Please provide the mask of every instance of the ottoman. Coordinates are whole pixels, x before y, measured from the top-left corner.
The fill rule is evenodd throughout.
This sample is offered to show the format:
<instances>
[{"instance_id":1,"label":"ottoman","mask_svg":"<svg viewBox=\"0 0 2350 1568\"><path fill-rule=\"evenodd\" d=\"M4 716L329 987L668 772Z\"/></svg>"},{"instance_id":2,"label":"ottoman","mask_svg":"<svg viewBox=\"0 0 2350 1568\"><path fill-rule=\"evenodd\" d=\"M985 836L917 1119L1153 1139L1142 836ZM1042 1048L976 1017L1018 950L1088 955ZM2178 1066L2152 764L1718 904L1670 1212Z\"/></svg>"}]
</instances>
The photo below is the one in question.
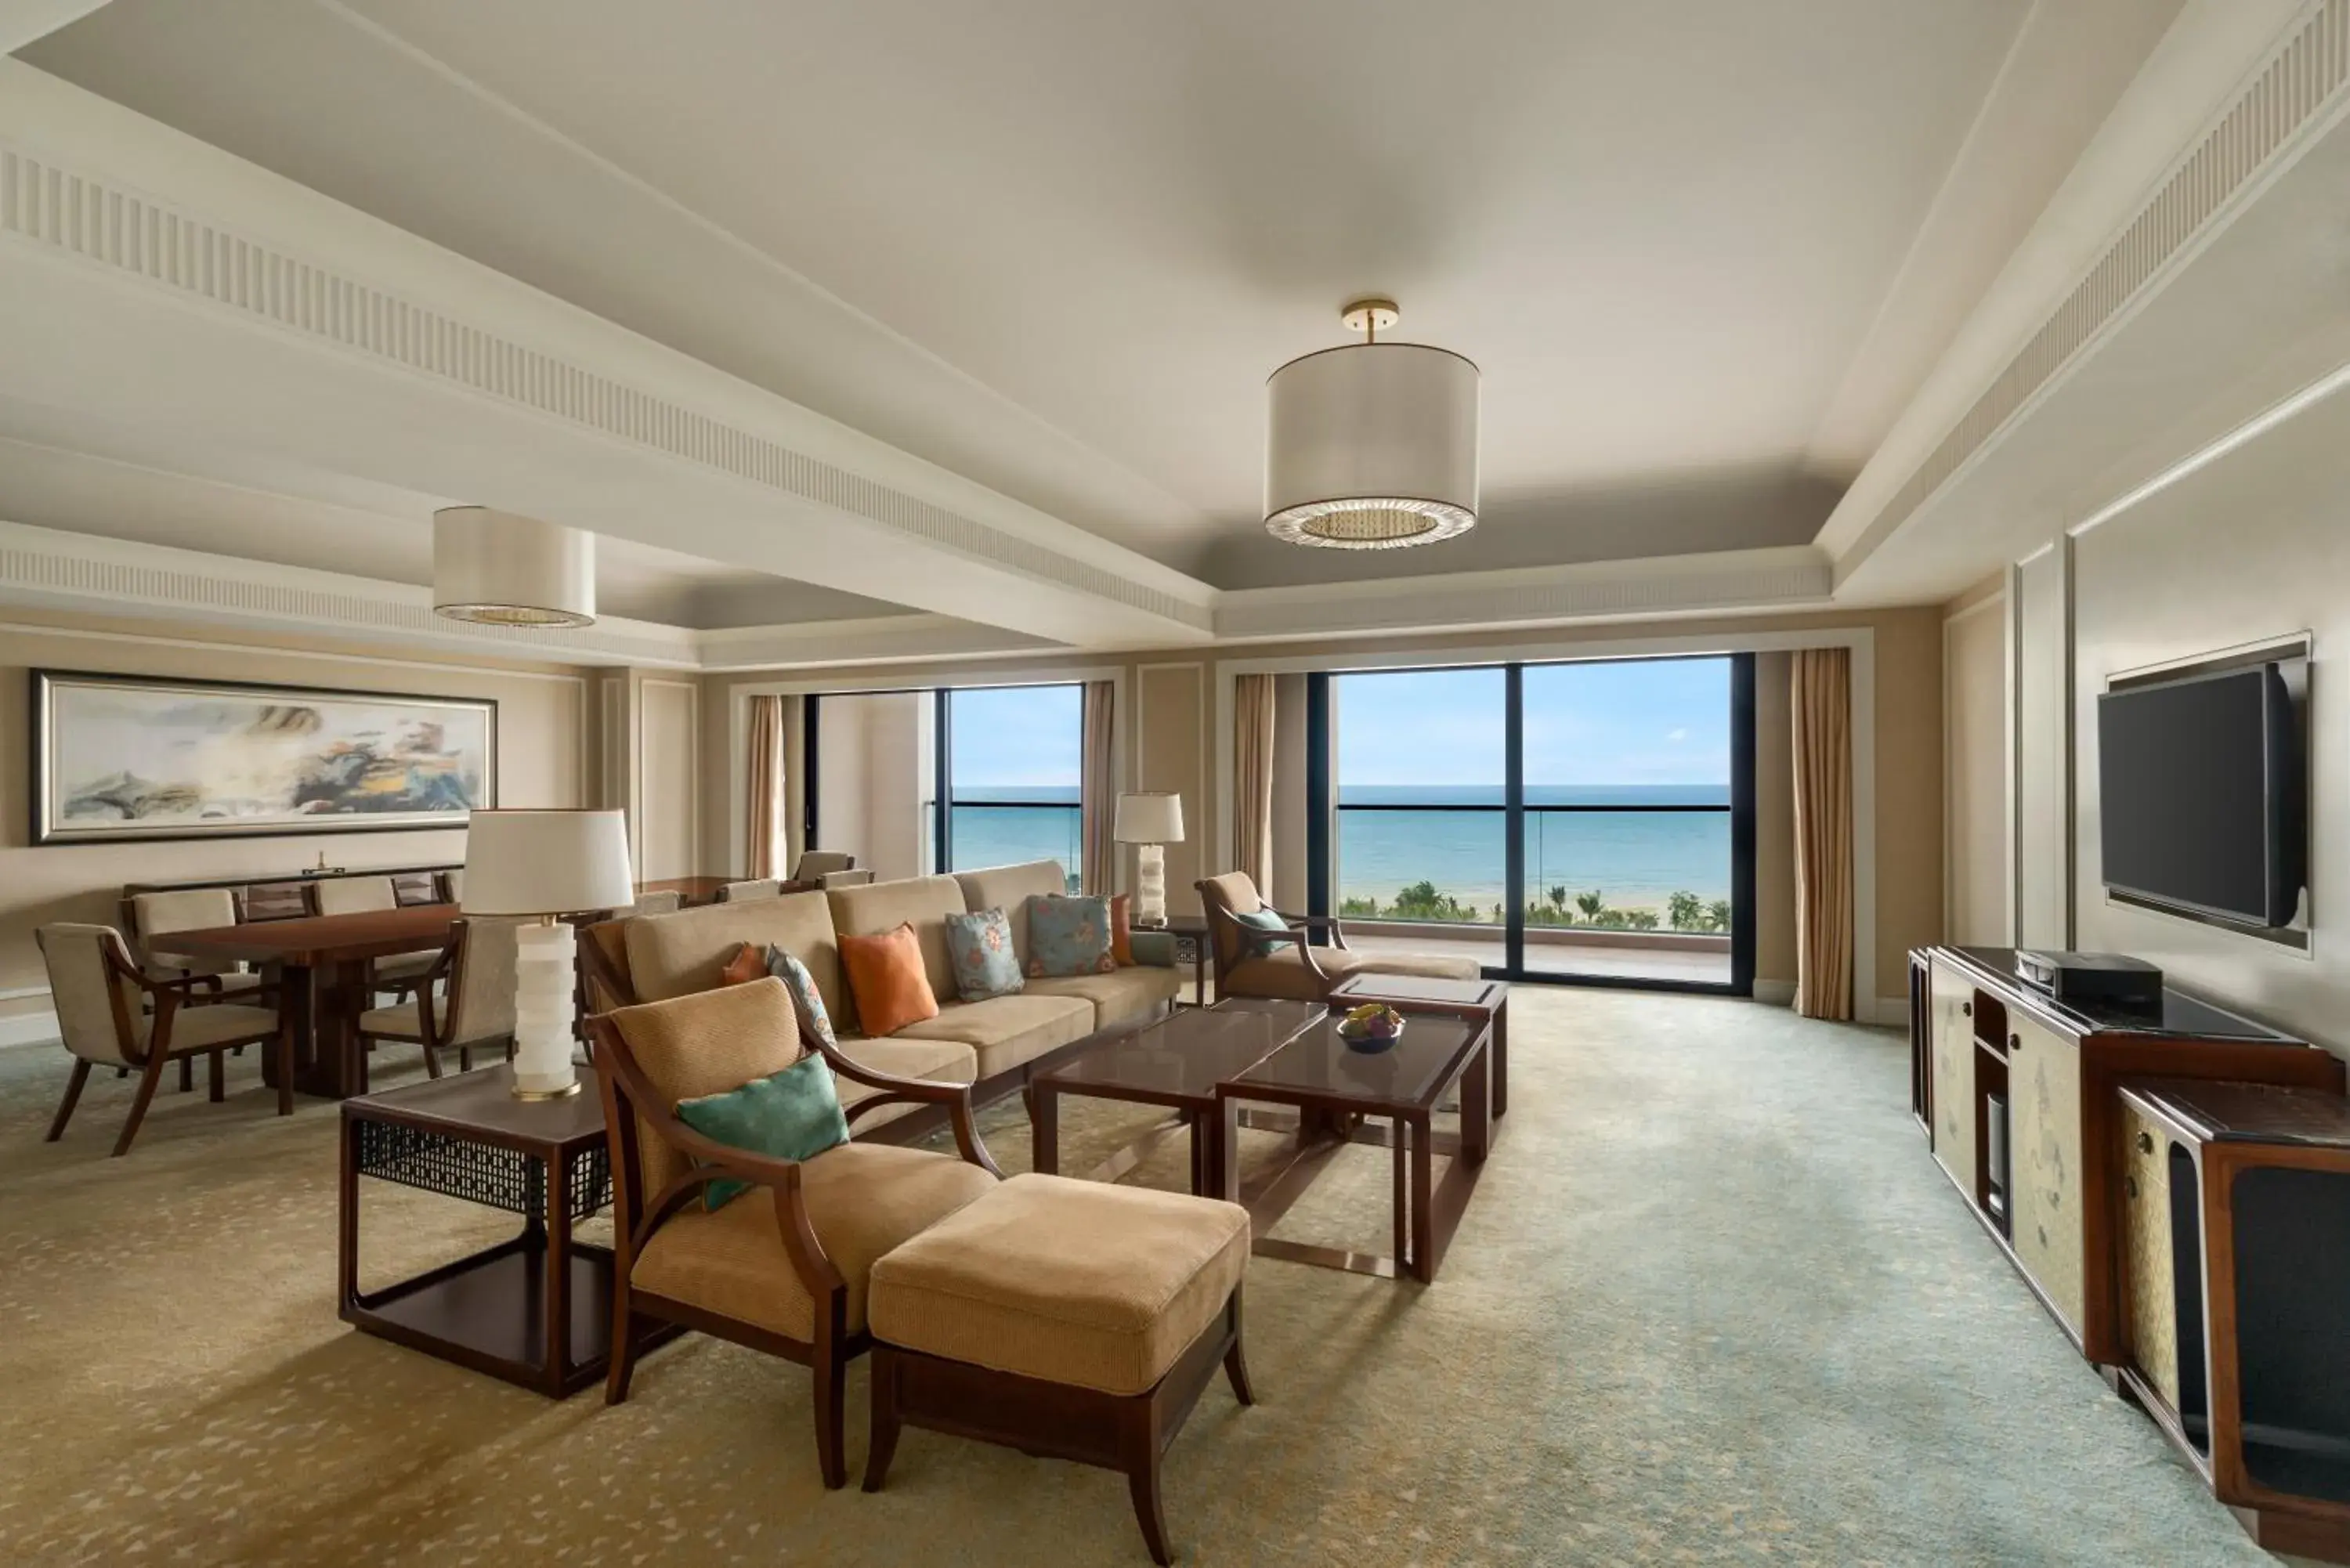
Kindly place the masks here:
<instances>
[{"instance_id":1,"label":"ottoman","mask_svg":"<svg viewBox=\"0 0 2350 1568\"><path fill-rule=\"evenodd\" d=\"M1253 1403L1241 1347L1241 1282L1252 1244L1246 1210L1218 1199L1028 1173L1006 1180L875 1262L870 1274L867 1311L872 1343L872 1422L866 1491L880 1489L904 1424L1127 1472L1138 1520L1155 1562L1170 1563L1158 1490L1161 1457L1221 1363L1241 1404Z\"/></svg>"}]
</instances>

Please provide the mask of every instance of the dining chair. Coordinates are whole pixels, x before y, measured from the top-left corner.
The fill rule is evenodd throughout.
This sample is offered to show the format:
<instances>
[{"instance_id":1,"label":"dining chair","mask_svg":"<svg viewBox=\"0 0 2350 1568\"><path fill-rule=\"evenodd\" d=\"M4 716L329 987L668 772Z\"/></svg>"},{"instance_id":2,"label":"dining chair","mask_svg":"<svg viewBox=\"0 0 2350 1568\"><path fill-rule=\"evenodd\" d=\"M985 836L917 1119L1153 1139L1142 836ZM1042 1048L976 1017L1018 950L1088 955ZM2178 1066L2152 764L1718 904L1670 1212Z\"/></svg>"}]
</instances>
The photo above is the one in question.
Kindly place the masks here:
<instances>
[{"instance_id":1,"label":"dining chair","mask_svg":"<svg viewBox=\"0 0 2350 1568\"><path fill-rule=\"evenodd\" d=\"M732 882L722 885L715 893L715 902L742 902L779 897L782 890L781 879L765 878Z\"/></svg>"},{"instance_id":2,"label":"dining chair","mask_svg":"<svg viewBox=\"0 0 2350 1568\"><path fill-rule=\"evenodd\" d=\"M857 864L856 857L852 854L836 851L811 849L803 852L791 874L791 879L796 881L815 881L827 873L854 869Z\"/></svg>"},{"instance_id":3,"label":"dining chair","mask_svg":"<svg viewBox=\"0 0 2350 1568\"><path fill-rule=\"evenodd\" d=\"M453 867L438 873L442 900L451 904L463 905L463 867Z\"/></svg>"},{"instance_id":4,"label":"dining chair","mask_svg":"<svg viewBox=\"0 0 2350 1568\"><path fill-rule=\"evenodd\" d=\"M1332 988L1353 975L1366 972L1468 980L1475 980L1482 971L1475 959L1390 952L1366 953L1348 949L1342 922L1336 917L1286 914L1265 903L1247 873L1232 872L1195 882L1206 919L1217 997L1251 997L1326 1002ZM1312 935L1326 932L1330 945L1314 946Z\"/></svg>"},{"instance_id":5,"label":"dining chair","mask_svg":"<svg viewBox=\"0 0 2350 1568\"><path fill-rule=\"evenodd\" d=\"M201 977L161 981L140 971L118 930L99 924L56 923L36 929L65 1045L75 1059L71 1077L45 1140L60 1139L93 1066L137 1070L140 1077L132 1106L111 1155L126 1154L151 1103L167 1061L202 1054L210 1058L209 1098L216 1104L224 1098L224 1053L249 1043L275 1044L279 1116L292 1113L293 1036L290 1020L279 1010L227 1002L191 1007L187 999ZM135 997L152 1005L144 1012Z\"/></svg>"},{"instance_id":6,"label":"dining chair","mask_svg":"<svg viewBox=\"0 0 2350 1568\"><path fill-rule=\"evenodd\" d=\"M614 910L610 918L617 919L674 913L682 908L683 895L674 890L650 892L641 895L634 904L625 909Z\"/></svg>"},{"instance_id":7,"label":"dining chair","mask_svg":"<svg viewBox=\"0 0 2350 1568\"><path fill-rule=\"evenodd\" d=\"M161 981L196 980L203 983L191 990L190 1002L233 999L248 1002L264 988L265 979L238 963L172 953L163 939L174 932L226 927L239 923L236 898L229 888L217 888L137 893L125 899L130 938L141 969L148 978Z\"/></svg>"},{"instance_id":8,"label":"dining chair","mask_svg":"<svg viewBox=\"0 0 2350 1568\"><path fill-rule=\"evenodd\" d=\"M321 877L311 884L312 910L322 917L390 911L400 907L397 887L389 874ZM368 991L402 997L417 988L423 976L435 967L442 950L435 949L390 955L369 961Z\"/></svg>"},{"instance_id":9,"label":"dining chair","mask_svg":"<svg viewBox=\"0 0 2350 1568\"><path fill-rule=\"evenodd\" d=\"M364 1012L356 1030L364 1051L386 1041L419 1044L430 1077L442 1077L441 1053L453 1047L459 1052L459 1071L472 1071L472 1053L476 1047L495 1048L502 1058L511 1059L515 1024L516 929L531 918L476 916L456 922L449 940L410 1000Z\"/></svg>"},{"instance_id":10,"label":"dining chair","mask_svg":"<svg viewBox=\"0 0 2350 1568\"><path fill-rule=\"evenodd\" d=\"M877 873L869 868L848 868L825 872L817 879L819 887L824 889L867 885L876 881Z\"/></svg>"}]
</instances>

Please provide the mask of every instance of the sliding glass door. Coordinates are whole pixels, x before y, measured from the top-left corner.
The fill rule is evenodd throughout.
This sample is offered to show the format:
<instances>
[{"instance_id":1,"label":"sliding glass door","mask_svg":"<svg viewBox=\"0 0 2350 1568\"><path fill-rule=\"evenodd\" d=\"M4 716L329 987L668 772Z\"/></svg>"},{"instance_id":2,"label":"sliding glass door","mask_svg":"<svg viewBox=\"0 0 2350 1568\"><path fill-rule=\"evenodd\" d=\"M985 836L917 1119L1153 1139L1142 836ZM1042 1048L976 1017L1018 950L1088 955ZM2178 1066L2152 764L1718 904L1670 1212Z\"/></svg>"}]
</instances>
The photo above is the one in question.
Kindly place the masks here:
<instances>
[{"instance_id":1,"label":"sliding glass door","mask_svg":"<svg viewBox=\"0 0 2350 1568\"><path fill-rule=\"evenodd\" d=\"M1353 948L1468 955L1494 975L1734 991L1752 988L1752 656L1719 657L1510 665L1329 676L1321 766L1312 767L1329 820L1330 876L1319 880L1328 909L1345 919Z\"/></svg>"},{"instance_id":2,"label":"sliding glass door","mask_svg":"<svg viewBox=\"0 0 2350 1568\"><path fill-rule=\"evenodd\" d=\"M948 803L938 863L951 872L1054 858L1065 868L1072 892L1077 891L1084 866L1082 826L1082 688L1072 684L950 690L941 692L942 798Z\"/></svg>"}]
</instances>

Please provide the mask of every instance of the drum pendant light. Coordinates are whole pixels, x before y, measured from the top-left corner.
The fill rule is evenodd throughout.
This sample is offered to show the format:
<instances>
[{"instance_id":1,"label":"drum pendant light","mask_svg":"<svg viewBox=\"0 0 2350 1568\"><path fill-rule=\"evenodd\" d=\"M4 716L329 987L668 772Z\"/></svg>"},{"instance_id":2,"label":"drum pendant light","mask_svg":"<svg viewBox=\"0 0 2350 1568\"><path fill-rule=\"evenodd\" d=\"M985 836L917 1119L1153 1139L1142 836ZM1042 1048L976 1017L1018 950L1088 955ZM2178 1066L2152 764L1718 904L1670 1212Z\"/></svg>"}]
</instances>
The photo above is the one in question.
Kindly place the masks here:
<instances>
[{"instance_id":1,"label":"drum pendant light","mask_svg":"<svg viewBox=\"0 0 2350 1568\"><path fill-rule=\"evenodd\" d=\"M482 506L459 506L434 513L434 609L441 616L463 621L526 628L583 628L596 621L594 534Z\"/></svg>"},{"instance_id":2,"label":"drum pendant light","mask_svg":"<svg viewBox=\"0 0 2350 1568\"><path fill-rule=\"evenodd\" d=\"M1471 360L1441 348L1378 341L1377 332L1395 327L1399 312L1390 299L1361 299L1346 306L1341 320L1365 341L1317 352L1284 364L1270 377L1263 522L1274 536L1304 546L1357 550L1399 548L1434 543L1469 531L1476 523L1479 491L1478 446L1479 370Z\"/></svg>"}]
</instances>

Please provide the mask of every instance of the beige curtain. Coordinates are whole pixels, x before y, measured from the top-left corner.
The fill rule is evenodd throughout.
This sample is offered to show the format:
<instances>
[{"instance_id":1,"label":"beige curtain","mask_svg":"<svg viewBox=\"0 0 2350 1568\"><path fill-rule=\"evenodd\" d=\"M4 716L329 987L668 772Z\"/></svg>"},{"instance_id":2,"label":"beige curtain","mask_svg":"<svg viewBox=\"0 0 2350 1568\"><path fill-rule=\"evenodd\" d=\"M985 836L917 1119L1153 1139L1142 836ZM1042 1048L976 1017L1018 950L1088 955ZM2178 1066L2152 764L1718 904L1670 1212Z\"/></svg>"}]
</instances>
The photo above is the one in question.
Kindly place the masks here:
<instances>
[{"instance_id":1,"label":"beige curtain","mask_svg":"<svg viewBox=\"0 0 2350 1568\"><path fill-rule=\"evenodd\" d=\"M1854 958L1852 755L1849 650L1838 648L1796 650L1791 670L1798 974L1795 1009L1807 1017L1842 1020L1853 1017Z\"/></svg>"},{"instance_id":2,"label":"beige curtain","mask_svg":"<svg viewBox=\"0 0 2350 1568\"><path fill-rule=\"evenodd\" d=\"M808 847L806 839L806 698L794 694L782 699L784 738L783 843L785 849L776 875L789 877Z\"/></svg>"},{"instance_id":3,"label":"beige curtain","mask_svg":"<svg viewBox=\"0 0 2350 1568\"><path fill-rule=\"evenodd\" d=\"M1275 741L1275 683L1272 674L1242 674L1235 677L1235 717L1233 795L1234 869L1249 877L1263 898L1271 898L1273 794Z\"/></svg>"},{"instance_id":4,"label":"beige curtain","mask_svg":"<svg viewBox=\"0 0 2350 1568\"><path fill-rule=\"evenodd\" d=\"M1115 846L1112 836L1115 807L1113 728L1114 683L1107 680L1087 682L1083 687L1081 780L1082 886L1087 893L1107 896L1113 888L1116 876Z\"/></svg>"},{"instance_id":5,"label":"beige curtain","mask_svg":"<svg viewBox=\"0 0 2350 1568\"><path fill-rule=\"evenodd\" d=\"M751 697L747 792L748 876L755 880L784 877L789 853L785 840L786 757L784 699L779 695L763 694Z\"/></svg>"}]
</instances>

